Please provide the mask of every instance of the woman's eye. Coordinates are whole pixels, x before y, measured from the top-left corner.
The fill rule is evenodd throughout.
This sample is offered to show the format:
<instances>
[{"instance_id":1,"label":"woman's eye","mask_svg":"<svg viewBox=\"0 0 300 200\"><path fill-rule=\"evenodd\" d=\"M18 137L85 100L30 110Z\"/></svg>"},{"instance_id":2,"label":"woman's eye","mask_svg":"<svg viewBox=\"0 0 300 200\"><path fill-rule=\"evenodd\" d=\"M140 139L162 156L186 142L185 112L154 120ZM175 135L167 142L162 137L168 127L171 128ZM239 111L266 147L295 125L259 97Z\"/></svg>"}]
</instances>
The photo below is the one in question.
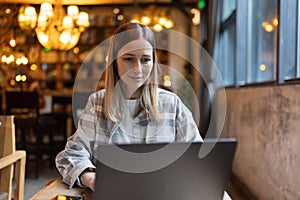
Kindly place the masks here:
<instances>
[{"instance_id":1,"label":"woman's eye","mask_svg":"<svg viewBox=\"0 0 300 200\"><path fill-rule=\"evenodd\" d=\"M135 61L135 58L130 57L126 57L124 58L123 59L123 60L133 62Z\"/></svg>"},{"instance_id":2,"label":"woman's eye","mask_svg":"<svg viewBox=\"0 0 300 200\"><path fill-rule=\"evenodd\" d=\"M151 61L151 59L149 58L142 58L141 61L143 63L147 63Z\"/></svg>"},{"instance_id":3,"label":"woman's eye","mask_svg":"<svg viewBox=\"0 0 300 200\"><path fill-rule=\"evenodd\" d=\"M135 62L138 60L136 58L132 57L123 57L123 60L127 62ZM151 60L150 58L140 58L139 61L140 59L140 63L146 64L152 61Z\"/></svg>"}]
</instances>

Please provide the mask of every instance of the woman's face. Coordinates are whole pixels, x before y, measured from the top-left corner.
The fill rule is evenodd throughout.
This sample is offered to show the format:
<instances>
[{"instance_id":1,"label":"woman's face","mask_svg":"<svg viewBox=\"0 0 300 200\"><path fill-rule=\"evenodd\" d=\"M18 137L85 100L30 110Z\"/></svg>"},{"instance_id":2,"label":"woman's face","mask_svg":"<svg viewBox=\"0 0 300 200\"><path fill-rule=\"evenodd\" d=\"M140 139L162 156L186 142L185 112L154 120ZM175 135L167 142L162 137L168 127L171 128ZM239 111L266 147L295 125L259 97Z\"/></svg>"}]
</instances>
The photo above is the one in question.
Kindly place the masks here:
<instances>
[{"instance_id":1,"label":"woman's face","mask_svg":"<svg viewBox=\"0 0 300 200\"><path fill-rule=\"evenodd\" d=\"M123 46L118 52L117 57L117 61L116 59L117 65L118 73L121 79L126 85L127 89L132 92L144 84L149 77L153 67L153 47L149 42L144 39L138 39L130 42Z\"/></svg>"}]
</instances>

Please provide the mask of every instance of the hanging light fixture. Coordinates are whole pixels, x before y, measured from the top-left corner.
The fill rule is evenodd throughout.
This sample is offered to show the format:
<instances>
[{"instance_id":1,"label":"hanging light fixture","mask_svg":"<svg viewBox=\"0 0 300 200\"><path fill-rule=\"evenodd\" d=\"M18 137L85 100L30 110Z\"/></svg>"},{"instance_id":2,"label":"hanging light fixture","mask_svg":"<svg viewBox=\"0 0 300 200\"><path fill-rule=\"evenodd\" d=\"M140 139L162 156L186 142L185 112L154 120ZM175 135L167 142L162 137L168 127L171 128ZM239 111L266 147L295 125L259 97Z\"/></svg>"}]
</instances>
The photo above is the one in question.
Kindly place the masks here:
<instances>
[{"instance_id":1,"label":"hanging light fixture","mask_svg":"<svg viewBox=\"0 0 300 200\"><path fill-rule=\"evenodd\" d=\"M153 28L154 31L160 32L163 28L167 28L168 29L173 28L174 24L174 21L168 16L166 11L161 10L156 7L152 5L150 5L144 12L144 14L140 16L137 14L135 14L131 20L131 22L136 22L144 24Z\"/></svg>"},{"instance_id":2,"label":"hanging light fixture","mask_svg":"<svg viewBox=\"0 0 300 200\"><path fill-rule=\"evenodd\" d=\"M88 13L84 12L80 12L77 6L73 5L67 6L67 15L66 15L62 4L62 0L56 0L53 7L51 3L46 2L41 4L40 11L37 15L35 8L31 6L25 6L20 8L18 18L19 26L24 30L30 30L34 29L36 33L38 39L41 45L48 49L61 50L69 50L76 46L79 40L81 32L83 32L90 25Z\"/></svg>"}]
</instances>

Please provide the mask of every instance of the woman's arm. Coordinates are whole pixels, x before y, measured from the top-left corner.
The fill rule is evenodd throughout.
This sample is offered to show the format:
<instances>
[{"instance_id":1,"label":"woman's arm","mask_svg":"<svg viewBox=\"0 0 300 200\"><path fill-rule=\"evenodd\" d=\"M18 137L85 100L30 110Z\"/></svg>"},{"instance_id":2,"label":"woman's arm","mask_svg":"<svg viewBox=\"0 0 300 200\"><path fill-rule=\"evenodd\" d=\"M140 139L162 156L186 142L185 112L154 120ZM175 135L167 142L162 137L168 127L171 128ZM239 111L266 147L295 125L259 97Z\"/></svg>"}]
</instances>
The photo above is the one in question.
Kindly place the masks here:
<instances>
[{"instance_id":1,"label":"woman's arm","mask_svg":"<svg viewBox=\"0 0 300 200\"><path fill-rule=\"evenodd\" d=\"M83 186L80 180L80 176L86 169L91 168L96 168L92 162L93 156L92 151L93 153L93 148L91 144L94 140L95 136L95 118L96 120L94 105L94 99L90 97L86 107L79 120L78 128L74 135L68 138L68 140L64 150L59 153L56 158L56 166L59 172L62 176L65 183L66 183L72 187L76 184Z\"/></svg>"}]
</instances>

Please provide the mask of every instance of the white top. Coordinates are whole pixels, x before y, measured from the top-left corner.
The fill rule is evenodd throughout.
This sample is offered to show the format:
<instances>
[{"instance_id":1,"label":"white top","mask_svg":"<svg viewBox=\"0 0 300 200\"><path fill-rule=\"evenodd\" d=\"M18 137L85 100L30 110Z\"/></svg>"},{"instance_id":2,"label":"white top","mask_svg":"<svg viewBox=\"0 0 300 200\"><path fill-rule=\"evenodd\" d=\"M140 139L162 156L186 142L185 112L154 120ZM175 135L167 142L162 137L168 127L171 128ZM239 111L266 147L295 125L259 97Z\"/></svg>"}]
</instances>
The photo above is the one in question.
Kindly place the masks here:
<instances>
[{"instance_id":1,"label":"white top","mask_svg":"<svg viewBox=\"0 0 300 200\"><path fill-rule=\"evenodd\" d=\"M125 111L124 116L119 126L120 129L119 134L117 134L113 135L112 142L116 144L119 144L126 143L124 144L140 143L144 142L145 135L140 135L145 133L135 131L134 133L134 121L133 117L137 106L138 104L138 99L133 99L135 100L125 100L125 103L127 108Z\"/></svg>"}]
</instances>

